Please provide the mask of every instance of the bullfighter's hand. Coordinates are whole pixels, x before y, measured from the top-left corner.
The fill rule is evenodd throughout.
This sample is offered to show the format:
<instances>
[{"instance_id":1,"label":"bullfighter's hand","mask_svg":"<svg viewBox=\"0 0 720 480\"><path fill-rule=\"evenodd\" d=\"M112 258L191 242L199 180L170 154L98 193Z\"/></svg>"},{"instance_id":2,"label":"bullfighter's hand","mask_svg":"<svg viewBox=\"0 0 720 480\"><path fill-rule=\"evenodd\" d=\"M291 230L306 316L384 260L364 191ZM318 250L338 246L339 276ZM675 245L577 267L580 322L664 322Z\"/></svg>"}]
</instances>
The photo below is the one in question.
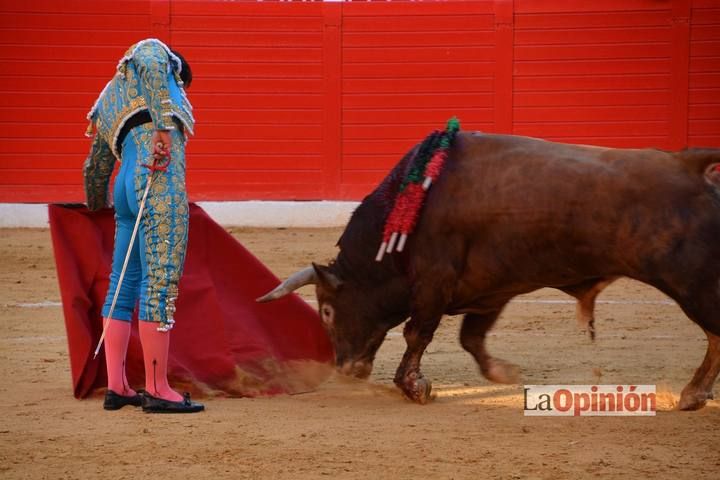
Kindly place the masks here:
<instances>
[{"instance_id":1,"label":"bullfighter's hand","mask_svg":"<svg viewBox=\"0 0 720 480\"><path fill-rule=\"evenodd\" d=\"M169 162L171 153L172 142L170 132L169 130L155 130L152 136L153 154L155 161L162 161Z\"/></svg>"}]
</instances>

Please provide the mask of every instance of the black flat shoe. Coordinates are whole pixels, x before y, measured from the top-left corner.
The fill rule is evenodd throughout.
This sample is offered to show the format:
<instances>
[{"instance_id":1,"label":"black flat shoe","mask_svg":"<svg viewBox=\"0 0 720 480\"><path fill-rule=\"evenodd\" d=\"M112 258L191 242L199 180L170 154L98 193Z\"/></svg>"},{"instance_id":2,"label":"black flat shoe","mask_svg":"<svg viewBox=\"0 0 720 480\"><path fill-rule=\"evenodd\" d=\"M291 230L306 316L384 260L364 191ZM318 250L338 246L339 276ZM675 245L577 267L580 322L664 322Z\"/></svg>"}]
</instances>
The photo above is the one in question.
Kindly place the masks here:
<instances>
[{"instance_id":1,"label":"black flat shoe","mask_svg":"<svg viewBox=\"0 0 720 480\"><path fill-rule=\"evenodd\" d=\"M146 392L144 392L142 396L142 408L144 412L149 413L196 413L204 410L204 405L196 402L191 401L189 393L185 392L183 395L183 400L176 402L167 400L153 396Z\"/></svg>"},{"instance_id":2,"label":"black flat shoe","mask_svg":"<svg viewBox=\"0 0 720 480\"><path fill-rule=\"evenodd\" d=\"M137 407L141 406L142 402L142 398L141 395L137 394L133 396L126 396L120 395L111 390L107 390L105 396L103 407L106 410L117 410L127 405L131 405Z\"/></svg>"}]
</instances>

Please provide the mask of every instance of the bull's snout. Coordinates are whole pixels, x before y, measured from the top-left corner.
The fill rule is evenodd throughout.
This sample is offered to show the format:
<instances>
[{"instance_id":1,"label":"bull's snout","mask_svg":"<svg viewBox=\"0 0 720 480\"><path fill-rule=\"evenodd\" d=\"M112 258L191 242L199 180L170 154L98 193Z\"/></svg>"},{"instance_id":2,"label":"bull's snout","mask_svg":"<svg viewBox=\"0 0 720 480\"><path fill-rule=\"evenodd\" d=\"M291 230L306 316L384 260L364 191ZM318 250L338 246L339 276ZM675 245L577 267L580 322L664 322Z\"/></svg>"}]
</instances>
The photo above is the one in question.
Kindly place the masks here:
<instances>
[{"instance_id":1,"label":"bull's snout","mask_svg":"<svg viewBox=\"0 0 720 480\"><path fill-rule=\"evenodd\" d=\"M363 361L348 361L338 365L338 370L341 374L361 379L365 379L369 377L372 371L373 366L371 362Z\"/></svg>"}]
</instances>

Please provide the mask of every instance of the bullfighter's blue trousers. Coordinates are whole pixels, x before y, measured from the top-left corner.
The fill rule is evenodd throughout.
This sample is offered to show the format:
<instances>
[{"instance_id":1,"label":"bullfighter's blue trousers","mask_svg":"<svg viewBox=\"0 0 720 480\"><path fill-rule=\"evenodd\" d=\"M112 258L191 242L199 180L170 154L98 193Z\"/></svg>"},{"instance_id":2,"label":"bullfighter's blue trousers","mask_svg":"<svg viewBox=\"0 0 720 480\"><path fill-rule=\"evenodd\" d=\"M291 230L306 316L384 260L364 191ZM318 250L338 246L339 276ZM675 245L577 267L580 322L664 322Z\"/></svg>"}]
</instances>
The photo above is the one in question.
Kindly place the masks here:
<instances>
[{"instance_id":1,"label":"bullfighter's blue trousers","mask_svg":"<svg viewBox=\"0 0 720 480\"><path fill-rule=\"evenodd\" d=\"M166 171L156 171L148 195L137 235L134 243L112 316L116 320L131 321L135 305L139 303L138 319L157 322L164 326L172 325L179 283L184 263L188 233L189 211L185 186L185 138L179 130L172 130L172 143L171 160ZM128 249L142 198L151 170L143 165L152 163L152 124L144 124L131 129L122 143L122 164L115 181L114 198L116 228L110 284L102 311L104 318L108 315Z\"/></svg>"}]
</instances>

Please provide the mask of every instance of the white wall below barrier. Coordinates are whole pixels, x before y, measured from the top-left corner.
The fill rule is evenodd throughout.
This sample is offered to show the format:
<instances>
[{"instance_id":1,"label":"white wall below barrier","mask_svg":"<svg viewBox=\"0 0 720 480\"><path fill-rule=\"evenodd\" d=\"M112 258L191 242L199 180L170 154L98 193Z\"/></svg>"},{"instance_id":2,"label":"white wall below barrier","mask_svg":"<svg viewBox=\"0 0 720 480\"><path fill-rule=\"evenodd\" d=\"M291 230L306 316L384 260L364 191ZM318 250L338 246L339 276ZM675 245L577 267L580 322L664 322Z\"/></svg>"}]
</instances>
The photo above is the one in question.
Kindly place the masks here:
<instances>
[{"instance_id":1,"label":"white wall below barrier","mask_svg":"<svg viewBox=\"0 0 720 480\"><path fill-rule=\"evenodd\" d=\"M279 227L296 228L344 227L359 202L323 201L240 201L238 202L197 202L215 221L224 226L257 227L275 228ZM47 204L0 203L0 228L48 228Z\"/></svg>"}]
</instances>

